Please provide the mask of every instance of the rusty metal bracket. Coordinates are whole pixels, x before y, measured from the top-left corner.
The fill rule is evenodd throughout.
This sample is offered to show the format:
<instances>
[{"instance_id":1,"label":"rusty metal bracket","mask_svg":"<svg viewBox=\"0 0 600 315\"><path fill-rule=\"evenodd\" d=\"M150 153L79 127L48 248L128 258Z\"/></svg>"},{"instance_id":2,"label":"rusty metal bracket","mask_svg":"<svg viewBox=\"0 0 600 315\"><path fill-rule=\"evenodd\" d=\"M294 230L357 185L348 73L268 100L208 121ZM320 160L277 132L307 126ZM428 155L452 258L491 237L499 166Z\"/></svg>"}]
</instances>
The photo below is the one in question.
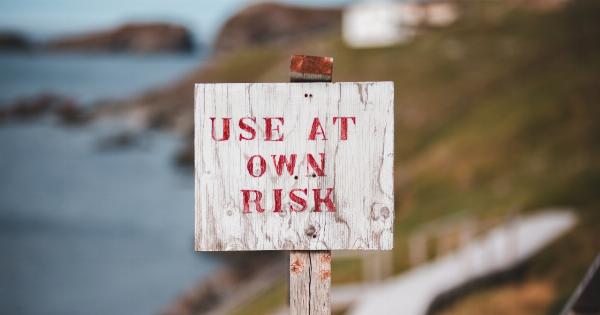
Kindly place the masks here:
<instances>
[{"instance_id":1,"label":"rusty metal bracket","mask_svg":"<svg viewBox=\"0 0 600 315\"><path fill-rule=\"evenodd\" d=\"M333 64L333 58L331 57L310 56L302 55L294 55L291 57L290 72L290 82L332 82Z\"/></svg>"}]
</instances>

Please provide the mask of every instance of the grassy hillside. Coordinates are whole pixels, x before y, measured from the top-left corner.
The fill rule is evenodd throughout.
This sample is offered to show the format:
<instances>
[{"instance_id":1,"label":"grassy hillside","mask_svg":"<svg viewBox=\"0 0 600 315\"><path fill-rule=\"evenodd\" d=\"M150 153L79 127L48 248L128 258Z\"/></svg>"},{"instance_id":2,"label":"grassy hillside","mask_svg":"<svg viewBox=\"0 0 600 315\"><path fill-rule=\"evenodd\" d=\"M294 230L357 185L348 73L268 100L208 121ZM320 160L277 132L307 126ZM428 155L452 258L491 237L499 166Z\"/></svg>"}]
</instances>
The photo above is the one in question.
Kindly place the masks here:
<instances>
[{"instance_id":1,"label":"grassy hillside","mask_svg":"<svg viewBox=\"0 0 600 315\"><path fill-rule=\"evenodd\" d=\"M528 212L548 206L575 206L580 220L577 228L534 259L527 267L522 284L512 284L478 293L452 307L455 314L482 313L480 307L488 301L500 301L504 295L515 301L533 297L536 301L526 314L540 314L555 311L561 307L600 247L600 105L600 6L594 1L574 1L562 10L543 13L510 7L500 3L475 4L471 2L463 8L463 18L451 28L425 30L413 41L405 45L385 49L353 50L345 47L336 34L320 38L289 48L277 46L257 48L222 56L207 69L195 73L179 86L180 112L190 113L191 82L255 82L286 81L289 56L295 53L334 56L334 81L394 80L396 90L396 223L395 272L407 269L405 240L407 235L429 221L457 212L486 220L501 217L515 211ZM355 263L334 263L334 282L353 280L360 269ZM175 88L147 97L143 103L149 108L162 108ZM267 294L270 303L282 302L286 295ZM531 287L541 291L543 296L519 293ZM511 310L495 309L495 314L510 314ZM264 310L268 308L262 300L254 302Z\"/></svg>"}]
</instances>

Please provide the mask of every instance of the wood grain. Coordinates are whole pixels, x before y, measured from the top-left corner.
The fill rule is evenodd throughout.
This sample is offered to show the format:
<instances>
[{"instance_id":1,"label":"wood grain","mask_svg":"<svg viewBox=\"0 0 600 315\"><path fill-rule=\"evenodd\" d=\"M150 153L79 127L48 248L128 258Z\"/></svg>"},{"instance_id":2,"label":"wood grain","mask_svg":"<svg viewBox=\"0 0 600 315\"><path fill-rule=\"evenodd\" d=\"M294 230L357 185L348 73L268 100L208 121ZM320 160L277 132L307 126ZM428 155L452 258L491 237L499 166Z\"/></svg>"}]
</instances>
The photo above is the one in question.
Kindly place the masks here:
<instances>
[{"instance_id":1,"label":"wood grain","mask_svg":"<svg viewBox=\"0 0 600 315\"><path fill-rule=\"evenodd\" d=\"M393 101L393 82L344 82L338 83L206 84L196 84L195 91L195 175L196 190L195 249L205 251L264 250L325 250L350 249L389 250L393 245ZM300 212L290 211L291 200L286 193L295 188L317 189L334 188L333 200L336 207L336 212L327 212L324 206L319 213L310 208ZM254 189L264 192L264 212L243 213L241 189ZM293 153L298 155L297 166L292 176L285 171L282 176L277 176L270 156ZM218 142L213 140L210 117L231 117L231 140ZM264 117L284 117L283 142L264 141L265 133ZM238 128L238 120L243 117L257 117L257 139L250 141L238 141L240 134L245 134ZM325 176L314 177L307 170L307 154L325 153ZM251 177L246 168L248 158L259 153L267 160L267 172L261 177ZM354 116L357 122L348 126L348 139L342 142L339 125L333 125L332 118L339 116ZM327 140L308 141L308 135L315 116L320 119L326 132ZM283 189L283 211L274 213L273 189Z\"/></svg>"},{"instance_id":2,"label":"wood grain","mask_svg":"<svg viewBox=\"0 0 600 315\"><path fill-rule=\"evenodd\" d=\"M290 254L290 315L297 315L312 314L310 315L330 314L330 298L331 276L331 251L292 251Z\"/></svg>"}]
</instances>

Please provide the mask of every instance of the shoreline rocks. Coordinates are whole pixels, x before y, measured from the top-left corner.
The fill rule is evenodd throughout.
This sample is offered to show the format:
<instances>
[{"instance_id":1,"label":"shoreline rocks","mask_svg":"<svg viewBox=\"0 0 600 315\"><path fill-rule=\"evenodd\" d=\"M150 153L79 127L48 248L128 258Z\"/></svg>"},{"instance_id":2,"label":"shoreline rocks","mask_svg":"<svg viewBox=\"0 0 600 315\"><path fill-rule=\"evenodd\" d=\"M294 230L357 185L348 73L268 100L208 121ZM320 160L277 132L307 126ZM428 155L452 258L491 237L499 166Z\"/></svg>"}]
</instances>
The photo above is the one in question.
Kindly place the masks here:
<instances>
[{"instance_id":1,"label":"shoreline rocks","mask_svg":"<svg viewBox=\"0 0 600 315\"><path fill-rule=\"evenodd\" d=\"M227 252L211 253L210 255L220 258L224 262L223 266L196 286L182 293L157 314L166 315L201 314L225 314L223 307L233 300L238 301L248 293L255 294L262 286L257 284L273 283L286 277L288 256L278 252Z\"/></svg>"},{"instance_id":2,"label":"shoreline rocks","mask_svg":"<svg viewBox=\"0 0 600 315\"><path fill-rule=\"evenodd\" d=\"M64 125L78 125L88 122L91 118L89 114L82 109L80 105L70 98L54 94L41 94L36 96L19 99L5 106L0 107L0 123L15 120L30 120L41 117L43 115L52 113L56 115Z\"/></svg>"},{"instance_id":3,"label":"shoreline rocks","mask_svg":"<svg viewBox=\"0 0 600 315\"><path fill-rule=\"evenodd\" d=\"M24 51L31 50L32 46L29 40L23 35L17 32L13 31L0 31L0 51Z\"/></svg>"},{"instance_id":4,"label":"shoreline rocks","mask_svg":"<svg viewBox=\"0 0 600 315\"><path fill-rule=\"evenodd\" d=\"M114 29L58 38L47 42L41 47L45 50L53 52L110 52L114 53L123 52L127 52L143 54L164 53L188 53L193 51L194 47L192 34L185 27L178 25L166 23L133 23L126 24Z\"/></svg>"}]
</instances>

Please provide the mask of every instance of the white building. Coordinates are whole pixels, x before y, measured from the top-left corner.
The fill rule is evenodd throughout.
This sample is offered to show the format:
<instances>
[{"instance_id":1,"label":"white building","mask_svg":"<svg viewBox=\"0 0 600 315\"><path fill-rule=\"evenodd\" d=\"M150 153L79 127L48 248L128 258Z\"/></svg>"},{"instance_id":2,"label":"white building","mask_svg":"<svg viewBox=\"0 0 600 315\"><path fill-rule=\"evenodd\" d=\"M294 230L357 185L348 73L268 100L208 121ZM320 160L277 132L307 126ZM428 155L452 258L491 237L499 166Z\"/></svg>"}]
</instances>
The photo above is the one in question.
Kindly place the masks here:
<instances>
[{"instance_id":1,"label":"white building","mask_svg":"<svg viewBox=\"0 0 600 315\"><path fill-rule=\"evenodd\" d=\"M342 33L345 41L349 46L357 48L383 47L405 42L416 34L418 26L444 27L452 23L458 18L456 8L449 2L403 2L381 1L368 1L360 2L347 6L343 14Z\"/></svg>"}]
</instances>

